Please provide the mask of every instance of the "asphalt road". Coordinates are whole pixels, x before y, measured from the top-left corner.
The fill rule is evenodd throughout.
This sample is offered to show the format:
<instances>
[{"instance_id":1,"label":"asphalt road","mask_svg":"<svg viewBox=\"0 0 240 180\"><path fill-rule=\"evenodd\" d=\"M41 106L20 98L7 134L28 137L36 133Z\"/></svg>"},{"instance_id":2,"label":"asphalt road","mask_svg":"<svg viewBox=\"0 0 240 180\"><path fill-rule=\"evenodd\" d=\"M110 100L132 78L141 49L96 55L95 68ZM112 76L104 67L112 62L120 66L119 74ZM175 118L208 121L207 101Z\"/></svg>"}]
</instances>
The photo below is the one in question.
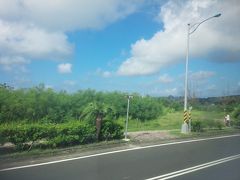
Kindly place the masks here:
<instances>
[{"instance_id":1,"label":"asphalt road","mask_svg":"<svg viewBox=\"0 0 240 180\"><path fill-rule=\"evenodd\" d=\"M240 180L240 136L234 136L215 139L211 139L198 141L164 145L142 148L111 153L102 154L94 156L81 158L62 162L55 162L51 164L38 165L33 167L28 167L17 169L0 170L0 180L41 180L45 179L68 180L128 180L137 180L153 178L162 175L169 174L194 167L211 162L217 162L218 164L205 167L199 170L194 169L193 172L187 172L180 175L176 173L176 177L172 177L171 179L202 179L217 179ZM227 157L235 157L229 160L219 163L220 159L229 158ZM165 179L171 178L170 176L166 176Z\"/></svg>"}]
</instances>

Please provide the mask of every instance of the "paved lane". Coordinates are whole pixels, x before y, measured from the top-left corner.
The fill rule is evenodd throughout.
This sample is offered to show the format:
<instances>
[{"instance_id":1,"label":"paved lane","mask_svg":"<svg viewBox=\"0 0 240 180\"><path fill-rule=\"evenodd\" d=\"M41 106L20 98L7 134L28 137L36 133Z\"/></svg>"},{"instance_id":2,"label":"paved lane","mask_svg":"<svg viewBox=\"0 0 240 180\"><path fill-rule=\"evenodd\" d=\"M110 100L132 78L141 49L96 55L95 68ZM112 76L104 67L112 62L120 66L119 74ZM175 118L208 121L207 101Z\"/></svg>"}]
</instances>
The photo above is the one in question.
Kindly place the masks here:
<instances>
[{"instance_id":1,"label":"paved lane","mask_svg":"<svg viewBox=\"0 0 240 180\"><path fill-rule=\"evenodd\" d=\"M240 180L240 159L235 159L237 160L234 160L224 163L214 166L204 169L194 172L190 173L180 176L171 179L174 180L209 180L207 179L212 180Z\"/></svg>"},{"instance_id":2,"label":"paved lane","mask_svg":"<svg viewBox=\"0 0 240 180\"><path fill-rule=\"evenodd\" d=\"M72 180L76 179L91 180L115 180L134 179L138 180L145 179L157 176L201 164L234 155L240 154L240 136L207 140L202 141L168 145L135 150L116 153L103 155L81 159L45 165L39 166L0 172L0 179L3 180L28 180L32 179L39 180L45 179ZM236 160L233 162L228 162L227 164L237 163L240 160ZM240 176L240 172L238 172L236 176ZM209 170L213 168L212 166ZM202 171L207 171L208 169Z\"/></svg>"}]
</instances>

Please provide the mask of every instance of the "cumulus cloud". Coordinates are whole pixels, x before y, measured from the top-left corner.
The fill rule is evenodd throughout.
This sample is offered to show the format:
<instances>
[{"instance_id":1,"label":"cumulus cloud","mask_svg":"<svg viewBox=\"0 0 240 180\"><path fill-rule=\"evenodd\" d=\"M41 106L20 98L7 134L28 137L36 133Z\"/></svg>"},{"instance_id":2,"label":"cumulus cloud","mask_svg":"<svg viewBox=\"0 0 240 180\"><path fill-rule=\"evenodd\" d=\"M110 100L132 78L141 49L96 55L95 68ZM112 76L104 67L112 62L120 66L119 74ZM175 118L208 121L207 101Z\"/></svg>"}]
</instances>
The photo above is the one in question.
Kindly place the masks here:
<instances>
[{"instance_id":1,"label":"cumulus cloud","mask_svg":"<svg viewBox=\"0 0 240 180\"><path fill-rule=\"evenodd\" d=\"M190 42L190 58L209 55L208 57L214 58L214 60L218 60L219 57L215 57L216 52L221 52L221 61L235 61L240 59L239 50L240 52L240 47L238 44L240 40L240 24L238 18L240 15L240 4L238 0L220 1L222 0L209 1L192 0L188 1L170 1L161 7L161 11L156 18L163 23L164 29L154 34L152 38L148 39L141 39L131 45L131 56L121 64L117 72L121 75L144 75L156 73L162 68L180 62L185 59L186 49L186 45L187 23L195 23L221 12L222 16L217 19L213 19L201 25L199 29L191 35Z\"/></svg>"},{"instance_id":2,"label":"cumulus cloud","mask_svg":"<svg viewBox=\"0 0 240 180\"><path fill-rule=\"evenodd\" d=\"M30 61L38 59L55 60L67 59L73 52L73 45L68 40L66 33L83 29L97 29L102 28L113 22L123 18L134 12L143 0L140 1L136 0L130 0L126 2L121 0L97 0L93 2L88 0L61 0L55 1L43 0L39 1L29 0L0 0L0 58L8 59L8 68L12 64L16 64L16 57ZM6 70L7 65L4 65Z\"/></svg>"},{"instance_id":3,"label":"cumulus cloud","mask_svg":"<svg viewBox=\"0 0 240 180\"><path fill-rule=\"evenodd\" d=\"M59 64L58 67L58 72L62 74L65 74L73 72L72 71L72 64L68 63L62 63L64 64Z\"/></svg>"},{"instance_id":4,"label":"cumulus cloud","mask_svg":"<svg viewBox=\"0 0 240 180\"><path fill-rule=\"evenodd\" d=\"M32 25L17 23L13 23L5 22L0 19L0 54L6 58L4 59L8 59L8 64L16 64L16 59L24 59L29 62L30 59L61 59L71 54L72 50L71 44L67 42L67 38L65 34L58 32L49 32L41 28L35 27L37 26Z\"/></svg>"},{"instance_id":5,"label":"cumulus cloud","mask_svg":"<svg viewBox=\"0 0 240 180\"><path fill-rule=\"evenodd\" d=\"M42 27L46 27L48 29L66 31L71 31L81 29L92 29L101 28L119 19L121 19L134 12L137 8L144 0L130 0L126 1L118 0L96 0L92 1L86 0L61 0L55 1L43 0L39 1L29 0L12 0L8 1L2 0L0 2L0 16L5 20L28 22L33 22L37 24Z\"/></svg>"},{"instance_id":6,"label":"cumulus cloud","mask_svg":"<svg viewBox=\"0 0 240 180\"><path fill-rule=\"evenodd\" d=\"M11 71L20 72L27 72L26 65L30 63L30 61L25 59L21 57L15 57L15 56L13 57L9 56L11 57L6 56L2 57L0 55L0 65L1 69L7 72L13 72Z\"/></svg>"}]
</instances>

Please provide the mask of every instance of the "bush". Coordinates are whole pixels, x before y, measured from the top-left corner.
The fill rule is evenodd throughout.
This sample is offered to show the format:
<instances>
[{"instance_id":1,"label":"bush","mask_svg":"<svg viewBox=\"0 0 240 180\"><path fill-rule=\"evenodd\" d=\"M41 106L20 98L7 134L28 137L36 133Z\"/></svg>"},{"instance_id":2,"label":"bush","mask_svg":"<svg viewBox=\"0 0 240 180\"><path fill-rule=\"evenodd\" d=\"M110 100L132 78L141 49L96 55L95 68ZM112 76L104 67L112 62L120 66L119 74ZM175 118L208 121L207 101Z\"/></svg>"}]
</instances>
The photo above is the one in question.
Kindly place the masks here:
<instances>
[{"instance_id":1,"label":"bush","mask_svg":"<svg viewBox=\"0 0 240 180\"><path fill-rule=\"evenodd\" d=\"M100 140L104 140L121 139L123 136L123 127L119 124L116 122L110 120L107 120L103 121L102 127L100 133Z\"/></svg>"},{"instance_id":2,"label":"bush","mask_svg":"<svg viewBox=\"0 0 240 180\"><path fill-rule=\"evenodd\" d=\"M23 124L18 125L14 124L1 126L0 131L1 140L1 144L8 142L15 144L17 149L24 149L32 143L36 141L45 140L42 147L57 147L61 146L62 147L70 145L82 144L89 143L94 141L95 133L95 128L85 123L75 121L77 122L70 122L62 124L42 124L44 125L36 124L29 124L31 125Z\"/></svg>"},{"instance_id":3,"label":"bush","mask_svg":"<svg viewBox=\"0 0 240 180\"><path fill-rule=\"evenodd\" d=\"M224 125L223 122L222 122L218 120L216 120L215 123L216 128L219 128L217 129L222 130Z\"/></svg>"},{"instance_id":4,"label":"bush","mask_svg":"<svg viewBox=\"0 0 240 180\"><path fill-rule=\"evenodd\" d=\"M201 121L197 120L198 121L192 121L191 125L192 127L192 131L195 132L203 132L203 125Z\"/></svg>"},{"instance_id":5,"label":"bush","mask_svg":"<svg viewBox=\"0 0 240 180\"><path fill-rule=\"evenodd\" d=\"M240 114L238 118L233 120L232 122L234 127L239 128L240 128Z\"/></svg>"},{"instance_id":6,"label":"bush","mask_svg":"<svg viewBox=\"0 0 240 180\"><path fill-rule=\"evenodd\" d=\"M232 113L232 116L234 120L233 121L233 125L239 128L240 128L240 105L236 107Z\"/></svg>"},{"instance_id":7,"label":"bush","mask_svg":"<svg viewBox=\"0 0 240 180\"><path fill-rule=\"evenodd\" d=\"M30 137L28 137L27 129L28 129L27 125L15 125L17 126L12 125L8 125L6 126L2 126L0 130L0 134L2 141L1 143L10 142L14 144L15 144L17 149L22 149L24 148L26 143L30 141Z\"/></svg>"},{"instance_id":8,"label":"bush","mask_svg":"<svg viewBox=\"0 0 240 180\"><path fill-rule=\"evenodd\" d=\"M61 124L55 126L56 134L54 138L48 139L48 145L51 147L63 147L71 145L84 144L90 143L95 141L95 128L87 124L80 122L71 122L67 123Z\"/></svg>"},{"instance_id":9,"label":"bush","mask_svg":"<svg viewBox=\"0 0 240 180\"><path fill-rule=\"evenodd\" d=\"M204 127L211 128L216 128L220 130L222 130L222 129L224 125L223 121L217 120L208 120L210 121L206 121L205 120Z\"/></svg>"},{"instance_id":10,"label":"bush","mask_svg":"<svg viewBox=\"0 0 240 180\"><path fill-rule=\"evenodd\" d=\"M17 123L0 126L0 143L3 144L6 142L10 142L16 145L16 149L21 150L27 149L32 146L33 143L36 142L37 146L41 148L48 148L63 147L75 145L91 143L96 141L96 131L95 127L85 122L71 121L66 123L60 124L15 124ZM122 133L123 127L117 123L112 121L103 121L101 132L101 136L100 140L107 140L118 139L122 137L123 131Z\"/></svg>"}]
</instances>

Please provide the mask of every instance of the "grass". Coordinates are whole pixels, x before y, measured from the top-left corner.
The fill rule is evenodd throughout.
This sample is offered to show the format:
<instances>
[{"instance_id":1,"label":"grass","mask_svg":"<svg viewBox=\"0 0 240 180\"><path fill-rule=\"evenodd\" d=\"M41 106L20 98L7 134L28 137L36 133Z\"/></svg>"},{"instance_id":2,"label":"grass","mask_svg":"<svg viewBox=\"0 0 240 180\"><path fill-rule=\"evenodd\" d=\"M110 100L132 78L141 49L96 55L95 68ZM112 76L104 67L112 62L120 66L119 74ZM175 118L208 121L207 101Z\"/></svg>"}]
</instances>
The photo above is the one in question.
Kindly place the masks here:
<instances>
[{"instance_id":1,"label":"grass","mask_svg":"<svg viewBox=\"0 0 240 180\"><path fill-rule=\"evenodd\" d=\"M207 137L219 135L228 135L233 134L240 133L240 129L228 127L226 127L221 130L217 129L205 129L203 134L203 132L192 132L188 134L184 134L180 132L180 128L179 130L169 130L169 133L172 135L174 135L179 138L193 138L198 137L196 138L203 137Z\"/></svg>"},{"instance_id":2,"label":"grass","mask_svg":"<svg viewBox=\"0 0 240 180\"><path fill-rule=\"evenodd\" d=\"M181 126L183 122L183 112L179 112L168 113L165 115L158 118L158 119L146 121L142 122L143 121L135 120L131 119L129 120L128 129L130 132L137 131L158 130L167 130L180 129ZM218 121L223 122L224 112L201 111L199 111L195 110L191 112L192 121L198 120L203 122L206 126L210 125L214 121ZM122 123L125 121L121 119Z\"/></svg>"}]
</instances>

